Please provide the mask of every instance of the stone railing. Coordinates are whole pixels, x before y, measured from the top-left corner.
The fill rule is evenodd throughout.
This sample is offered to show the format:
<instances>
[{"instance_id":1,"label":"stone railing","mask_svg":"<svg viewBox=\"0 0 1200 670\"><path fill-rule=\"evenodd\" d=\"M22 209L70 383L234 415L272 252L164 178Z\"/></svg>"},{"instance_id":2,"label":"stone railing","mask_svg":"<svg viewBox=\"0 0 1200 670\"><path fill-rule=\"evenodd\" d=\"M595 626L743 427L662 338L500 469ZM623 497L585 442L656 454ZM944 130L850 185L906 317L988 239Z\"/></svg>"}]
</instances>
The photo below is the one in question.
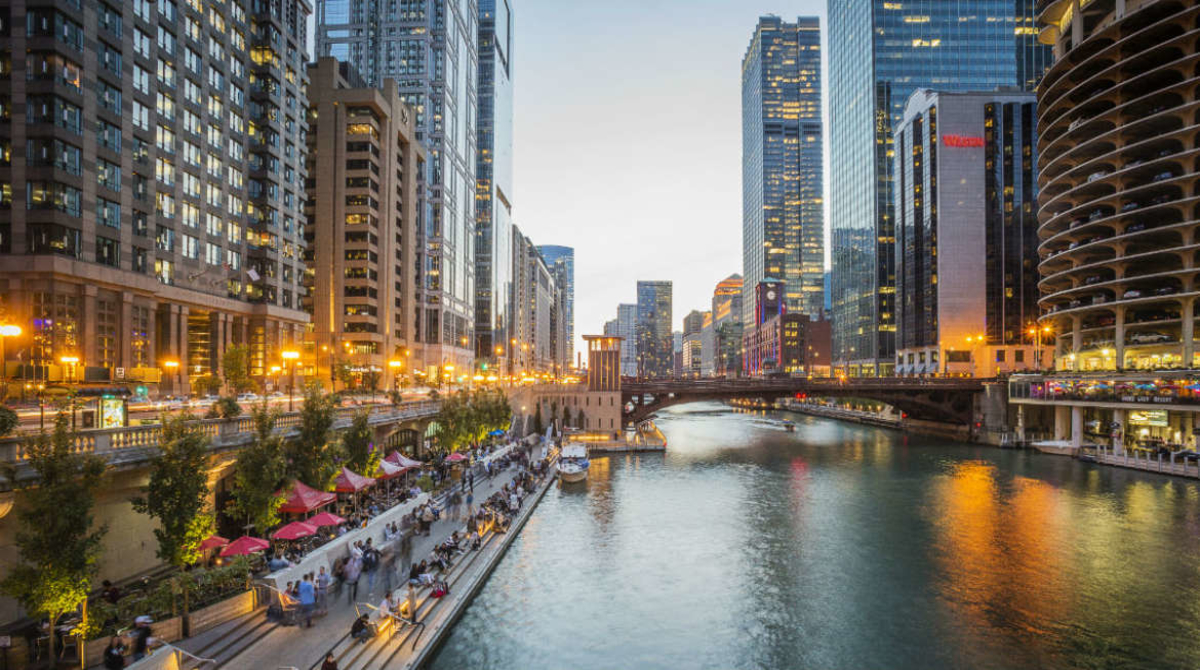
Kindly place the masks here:
<instances>
[{"instance_id":1,"label":"stone railing","mask_svg":"<svg viewBox=\"0 0 1200 670\"><path fill-rule=\"evenodd\" d=\"M132 427L81 431L74 436L73 452L101 455L111 465L132 464L146 459L156 450L161 433L161 425L148 425ZM348 427L357 413L368 409L372 426L428 418L437 414L440 408L440 401L419 401L393 406L379 406L368 408L343 408L336 410L333 430L340 430ZM196 423L210 440L210 449L217 451L240 447L253 439L254 423L252 416L244 415L231 419L197 419ZM18 479L22 479L19 468L26 461L25 446L28 436L0 439L0 462L19 466ZM287 438L298 432L301 416L299 411L279 415L274 429Z\"/></svg>"}]
</instances>

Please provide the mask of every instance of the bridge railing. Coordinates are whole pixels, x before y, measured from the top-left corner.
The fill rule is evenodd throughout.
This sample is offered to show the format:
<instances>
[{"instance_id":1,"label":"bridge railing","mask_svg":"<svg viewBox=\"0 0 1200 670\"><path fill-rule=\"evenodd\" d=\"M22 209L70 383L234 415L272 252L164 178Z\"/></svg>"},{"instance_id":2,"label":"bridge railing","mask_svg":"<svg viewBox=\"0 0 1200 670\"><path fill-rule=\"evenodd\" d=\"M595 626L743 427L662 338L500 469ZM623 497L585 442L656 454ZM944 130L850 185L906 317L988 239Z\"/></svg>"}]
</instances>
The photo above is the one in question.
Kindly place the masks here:
<instances>
[{"instance_id":1,"label":"bridge railing","mask_svg":"<svg viewBox=\"0 0 1200 670\"><path fill-rule=\"evenodd\" d=\"M143 454L148 450L157 448L162 429L161 424L81 431L73 436L72 452L104 455L111 461L128 460L124 455ZM335 412L334 429L344 428L352 421L355 415L365 409L369 411L372 425L429 417L437 413L441 405L440 401L417 401L394 406L386 406L338 408ZM210 448L219 449L240 445L250 440L254 431L253 416L243 415L232 419L198 419L193 421L210 440ZM0 440L0 462L18 465L27 461L26 442L31 436L11 437ZM287 436L298 431L301 419L301 412L290 412L279 415L275 425L276 432Z\"/></svg>"},{"instance_id":2,"label":"bridge railing","mask_svg":"<svg viewBox=\"0 0 1200 670\"><path fill-rule=\"evenodd\" d=\"M622 389L630 392L667 393L682 391L703 392L732 392L781 389L881 389L924 389L928 390L951 389L978 389L985 383L996 380L984 378L920 378L898 377L854 378L755 378L676 380L658 380L622 383Z\"/></svg>"}]
</instances>

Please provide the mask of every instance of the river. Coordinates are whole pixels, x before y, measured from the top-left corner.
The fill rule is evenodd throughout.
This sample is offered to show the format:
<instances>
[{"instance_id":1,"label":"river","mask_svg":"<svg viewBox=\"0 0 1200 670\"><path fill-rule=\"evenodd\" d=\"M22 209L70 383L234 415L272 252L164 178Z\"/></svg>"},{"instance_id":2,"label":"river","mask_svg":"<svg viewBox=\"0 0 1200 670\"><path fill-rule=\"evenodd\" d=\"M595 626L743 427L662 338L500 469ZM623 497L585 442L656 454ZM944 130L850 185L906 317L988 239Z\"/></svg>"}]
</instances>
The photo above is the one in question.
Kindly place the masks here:
<instances>
[{"instance_id":1,"label":"river","mask_svg":"<svg viewBox=\"0 0 1200 670\"><path fill-rule=\"evenodd\" d=\"M960 444L813 417L789 415L798 425L795 434L783 432L774 413L736 413L717 404L695 404L664 411L656 421L668 439L668 453L595 458L587 484L551 489L433 662L435 670L470 668L529 670L569 668L1031 668L1035 667L1164 668L1200 667L1200 487L1194 482L1082 463L1060 457Z\"/></svg>"}]
</instances>

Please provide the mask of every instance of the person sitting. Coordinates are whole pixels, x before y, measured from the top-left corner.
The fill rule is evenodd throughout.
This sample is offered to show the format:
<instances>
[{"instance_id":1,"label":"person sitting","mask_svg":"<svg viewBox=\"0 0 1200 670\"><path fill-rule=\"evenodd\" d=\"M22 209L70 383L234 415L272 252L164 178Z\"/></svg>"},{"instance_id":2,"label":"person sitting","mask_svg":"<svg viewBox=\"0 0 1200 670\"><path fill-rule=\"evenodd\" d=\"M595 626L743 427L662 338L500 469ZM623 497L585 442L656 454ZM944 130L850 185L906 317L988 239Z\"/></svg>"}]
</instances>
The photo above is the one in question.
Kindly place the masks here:
<instances>
[{"instance_id":1,"label":"person sitting","mask_svg":"<svg viewBox=\"0 0 1200 670\"><path fill-rule=\"evenodd\" d=\"M443 580L439 580L434 583L429 597L436 598L441 598L450 594L449 583Z\"/></svg>"},{"instance_id":2,"label":"person sitting","mask_svg":"<svg viewBox=\"0 0 1200 670\"><path fill-rule=\"evenodd\" d=\"M115 636L110 638L109 645L105 648L103 656L103 665L106 670L118 670L125 667L125 660L124 656L125 646L119 637Z\"/></svg>"},{"instance_id":3,"label":"person sitting","mask_svg":"<svg viewBox=\"0 0 1200 670\"><path fill-rule=\"evenodd\" d=\"M268 570L272 572L288 568L290 565L289 561L281 556L277 555L270 558L268 562Z\"/></svg>"},{"instance_id":4,"label":"person sitting","mask_svg":"<svg viewBox=\"0 0 1200 670\"><path fill-rule=\"evenodd\" d=\"M103 587L101 595L103 599L112 604L116 604L120 599L122 595L120 589L112 584L112 582L108 580L104 580L102 583Z\"/></svg>"},{"instance_id":5,"label":"person sitting","mask_svg":"<svg viewBox=\"0 0 1200 670\"><path fill-rule=\"evenodd\" d=\"M350 633L351 638L358 641L361 644L365 644L366 640L374 636L374 632L369 621L368 615L364 613L357 618L352 625Z\"/></svg>"},{"instance_id":6,"label":"person sitting","mask_svg":"<svg viewBox=\"0 0 1200 670\"><path fill-rule=\"evenodd\" d=\"M479 550L482 542L481 535L477 533L473 533L471 537L471 543L470 545L472 550Z\"/></svg>"}]
</instances>

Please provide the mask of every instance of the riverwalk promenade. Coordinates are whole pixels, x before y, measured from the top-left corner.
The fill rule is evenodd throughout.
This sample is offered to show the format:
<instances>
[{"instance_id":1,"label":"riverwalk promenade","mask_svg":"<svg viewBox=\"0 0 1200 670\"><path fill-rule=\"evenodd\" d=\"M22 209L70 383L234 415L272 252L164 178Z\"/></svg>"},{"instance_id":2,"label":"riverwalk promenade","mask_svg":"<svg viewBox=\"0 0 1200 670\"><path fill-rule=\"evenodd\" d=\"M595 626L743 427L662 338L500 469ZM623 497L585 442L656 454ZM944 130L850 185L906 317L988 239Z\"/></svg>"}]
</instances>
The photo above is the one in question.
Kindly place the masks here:
<instances>
[{"instance_id":1,"label":"riverwalk promenade","mask_svg":"<svg viewBox=\"0 0 1200 670\"><path fill-rule=\"evenodd\" d=\"M338 658L339 670L419 667L433 651L484 581L554 479L552 469L526 498L505 533L487 532L480 549L461 554L444 577L450 584L450 594L439 599L429 598L429 588L418 589L417 618L421 625L379 623L377 635L361 644L349 638L350 628L361 611L376 619L375 610L384 599L388 580L381 565L372 592L365 574L360 578L356 602L350 600L348 587L333 587L328 597L328 614L314 619L312 628L267 623L262 609L243 620L231 622L174 645L178 649L210 662L200 663L193 659L181 658L180 668L293 668L297 670L318 669L329 651ZM413 537L411 555L413 562L428 558L436 546L456 531L463 531L465 512L459 520L451 519L445 508L441 518L432 524L430 535ZM476 473L474 493L477 506L514 479L521 468L513 465L489 479ZM397 603L405 601L408 566L398 557L391 580ZM530 463L536 463L544 457L543 447L533 447ZM241 637L252 641L243 646L229 641ZM149 659L132 667L142 668Z\"/></svg>"}]
</instances>

